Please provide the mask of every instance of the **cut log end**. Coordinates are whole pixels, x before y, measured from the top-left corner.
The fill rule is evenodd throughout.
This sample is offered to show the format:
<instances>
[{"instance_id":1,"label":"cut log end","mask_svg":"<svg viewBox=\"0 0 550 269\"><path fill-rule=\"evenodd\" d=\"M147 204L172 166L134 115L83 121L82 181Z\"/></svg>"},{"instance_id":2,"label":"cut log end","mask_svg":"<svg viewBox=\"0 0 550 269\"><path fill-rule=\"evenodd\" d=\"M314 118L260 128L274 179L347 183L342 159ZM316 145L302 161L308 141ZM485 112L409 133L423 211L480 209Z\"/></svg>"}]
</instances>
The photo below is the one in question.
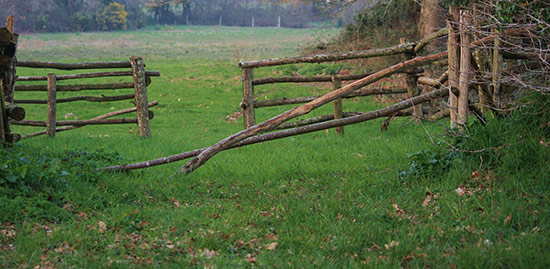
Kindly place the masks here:
<instances>
[{"instance_id":1,"label":"cut log end","mask_svg":"<svg viewBox=\"0 0 550 269\"><path fill-rule=\"evenodd\" d=\"M15 104L8 104L6 107L6 111L8 116L13 119L17 121L21 121L21 120L25 119L26 114L25 110L21 107Z\"/></svg>"}]
</instances>

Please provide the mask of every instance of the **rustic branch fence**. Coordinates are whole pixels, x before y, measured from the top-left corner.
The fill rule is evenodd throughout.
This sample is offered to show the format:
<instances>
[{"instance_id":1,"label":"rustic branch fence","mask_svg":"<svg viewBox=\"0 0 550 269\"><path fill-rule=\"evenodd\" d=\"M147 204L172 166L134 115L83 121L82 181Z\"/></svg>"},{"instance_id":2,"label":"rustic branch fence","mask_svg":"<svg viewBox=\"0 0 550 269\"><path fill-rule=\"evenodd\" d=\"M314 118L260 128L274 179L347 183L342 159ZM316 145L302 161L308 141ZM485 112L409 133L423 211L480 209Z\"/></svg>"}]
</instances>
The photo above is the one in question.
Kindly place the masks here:
<instances>
[{"instance_id":1,"label":"rustic branch fence","mask_svg":"<svg viewBox=\"0 0 550 269\"><path fill-rule=\"evenodd\" d=\"M370 75L369 73L363 74L323 76L291 76L260 78L254 78L254 68L304 63L322 63L355 59L363 59L403 54L404 59L410 59L431 41L447 34L447 29L442 29L417 42L406 42L402 40L401 44L392 47L376 49L328 54L271 59L256 61L240 62L239 66L242 70L243 98L240 104L243 111L244 130L256 125L255 110L262 107L276 106L307 103L316 99L321 96L312 96L292 98L286 98L267 100L256 100L255 93L255 87L260 85L280 83L307 83L332 82L332 90L340 89L343 81L356 81ZM351 98L385 94L400 94L407 93L409 99L419 94L417 83L419 70L415 69L400 70L398 73L404 73L407 79L407 88L383 89L378 88L358 89L334 100L334 114L303 120L304 125L332 119L339 119L351 114L342 112L342 98ZM422 109L421 105L415 105L412 110L412 115L416 118L422 117ZM338 127L335 132L343 134L343 127Z\"/></svg>"},{"instance_id":2,"label":"rustic branch fence","mask_svg":"<svg viewBox=\"0 0 550 269\"><path fill-rule=\"evenodd\" d=\"M141 56L132 56L129 61L84 63L62 63L21 61L17 62L18 67L65 70L113 69L130 68L130 71L108 71L59 75L51 73L46 76L21 76L16 78L15 92L29 91L36 92L47 92L47 99L13 99L13 104L47 104L47 121L22 120L12 121L13 125L37 126L46 127L46 131L42 131L26 135L21 138L28 138L44 134L50 137L54 137L56 132L74 129L80 126L102 124L125 124L132 123L138 125L139 135L143 137L151 137L151 132L149 120L153 118L153 114L148 108L159 103L157 102L147 103L147 87L151 82L151 77L159 77L161 72L153 71L145 71L145 65ZM78 101L97 102L128 100L134 100L135 108L113 112L88 120L56 121L56 108L58 103L62 103ZM76 96L65 98L57 98L57 92L77 92L89 90L114 90L117 89L133 89L134 93L111 96ZM109 77L127 77L132 76L133 81L129 82L94 84L82 84L58 85L57 81ZM110 117L135 111L138 117L130 119L106 119ZM21 84L21 82L30 82L32 81L44 81L48 84L35 85L29 84ZM65 126L58 129L57 126Z\"/></svg>"}]
</instances>

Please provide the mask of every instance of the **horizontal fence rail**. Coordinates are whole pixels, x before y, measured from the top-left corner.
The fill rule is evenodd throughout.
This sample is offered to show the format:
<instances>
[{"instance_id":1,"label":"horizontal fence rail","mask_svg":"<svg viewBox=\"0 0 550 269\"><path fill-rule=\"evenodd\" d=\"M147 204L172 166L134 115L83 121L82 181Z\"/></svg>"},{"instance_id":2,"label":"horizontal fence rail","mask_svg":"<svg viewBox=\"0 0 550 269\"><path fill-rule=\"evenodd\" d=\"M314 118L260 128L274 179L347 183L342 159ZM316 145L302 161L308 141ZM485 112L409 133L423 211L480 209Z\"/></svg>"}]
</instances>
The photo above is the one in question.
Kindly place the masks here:
<instances>
[{"instance_id":1,"label":"horizontal fence rail","mask_svg":"<svg viewBox=\"0 0 550 269\"><path fill-rule=\"evenodd\" d=\"M128 95L110 96L103 96L99 97L93 96L79 96L64 98L56 99L56 103L63 103L77 101L100 102L114 101L127 100L134 99L135 94L126 94ZM47 100L22 100L14 99L13 103L18 104L47 104Z\"/></svg>"},{"instance_id":2,"label":"horizontal fence rail","mask_svg":"<svg viewBox=\"0 0 550 269\"><path fill-rule=\"evenodd\" d=\"M65 63L47 62L25 61L18 61L17 64L18 67L39 68L48 68L62 70L67 70L90 69L97 69L120 68L131 68L131 64L130 61L105 62L80 63Z\"/></svg>"},{"instance_id":3,"label":"horizontal fence rail","mask_svg":"<svg viewBox=\"0 0 550 269\"><path fill-rule=\"evenodd\" d=\"M134 88L134 82L123 82L121 83L99 84L85 84L63 85L57 85L57 91L74 91L93 90L97 90L120 89L129 89ZM48 91L48 85L15 85L15 91Z\"/></svg>"},{"instance_id":4,"label":"horizontal fence rail","mask_svg":"<svg viewBox=\"0 0 550 269\"><path fill-rule=\"evenodd\" d=\"M56 121L55 124L57 126L67 126L71 125L73 126L92 125L115 124L129 124L131 123L136 124L138 119L128 119L122 118L124 119L111 119L89 120L78 120ZM27 120L15 121L11 124L18 125L29 126L46 127L47 123L46 121Z\"/></svg>"},{"instance_id":5,"label":"horizontal fence rail","mask_svg":"<svg viewBox=\"0 0 550 269\"><path fill-rule=\"evenodd\" d=\"M318 96L313 96L290 98L285 98L266 100L259 100L255 102L255 108L265 107L285 105L306 103L315 100L323 95ZM382 94L398 94L407 93L407 89L403 88L393 89L374 88L370 89L358 90L341 97L342 98L352 98L366 96Z\"/></svg>"},{"instance_id":6,"label":"horizontal fence rail","mask_svg":"<svg viewBox=\"0 0 550 269\"><path fill-rule=\"evenodd\" d=\"M132 71L116 71L114 72L104 72L88 73L76 74L60 75L56 76L56 81L73 79L94 78L104 77L127 76L132 76ZM47 76L21 76L16 78L17 81L47 81ZM155 77L159 77L161 72L156 71L146 71L146 76Z\"/></svg>"},{"instance_id":7,"label":"horizontal fence rail","mask_svg":"<svg viewBox=\"0 0 550 269\"><path fill-rule=\"evenodd\" d=\"M273 66L302 63L317 63L346 60L367 58L374 57L395 55L405 53L410 53L414 51L414 43L409 43L402 45L402 44L386 48L357 51L337 53L313 55L309 56L301 56L281 58L277 58L257 61L239 62L238 66L241 68L255 68Z\"/></svg>"},{"instance_id":8,"label":"horizontal fence rail","mask_svg":"<svg viewBox=\"0 0 550 269\"><path fill-rule=\"evenodd\" d=\"M23 61L18 61L18 67L35 68L43 68L65 70L90 69L125 68L131 71L90 72L86 73L58 75L52 72L46 76L26 76L16 77L16 82L37 81L46 81L48 84L38 85L17 84L14 88L16 92L47 92L47 99L13 99L14 104L47 104L47 121L25 120L21 119L12 123L16 125L46 127L46 131L36 132L22 137L27 138L45 134L52 138L57 131L71 130L86 125L123 124L138 124L139 136L151 137L149 120L155 115L148 109L149 105L147 101L147 87L151 82L150 77L160 77L160 71L145 71L145 65L141 56L132 56L129 61L80 63L66 63ZM110 113L88 120L76 120L56 121L57 104L76 101L99 102L129 100L134 100L135 108L130 110L136 112L136 118L126 119L104 119L110 116ZM57 99L57 92L75 92L87 90L114 90L117 89L133 89L134 93L111 96L75 96ZM78 84L58 85L57 81L76 79L85 79L107 77L120 77L127 76L132 78L131 82L104 83L98 84ZM55 126L65 126L60 128Z\"/></svg>"}]
</instances>

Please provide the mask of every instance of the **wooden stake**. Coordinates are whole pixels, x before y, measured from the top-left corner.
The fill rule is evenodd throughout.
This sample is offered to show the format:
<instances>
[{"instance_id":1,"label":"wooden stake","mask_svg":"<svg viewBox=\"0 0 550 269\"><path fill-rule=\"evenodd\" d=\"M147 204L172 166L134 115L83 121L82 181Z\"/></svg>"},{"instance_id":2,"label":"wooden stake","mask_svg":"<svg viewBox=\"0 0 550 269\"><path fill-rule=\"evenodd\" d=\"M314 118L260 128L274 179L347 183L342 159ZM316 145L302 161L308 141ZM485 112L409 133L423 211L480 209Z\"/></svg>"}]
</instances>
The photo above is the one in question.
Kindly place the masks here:
<instances>
[{"instance_id":1,"label":"wooden stake","mask_svg":"<svg viewBox=\"0 0 550 269\"><path fill-rule=\"evenodd\" d=\"M414 97L418 95L418 89L417 76L409 73L405 74L405 75L408 92L408 98L410 98ZM422 113L422 107L419 105L417 105L413 107L412 111L412 115L414 119L414 121L418 123L423 116ZM404 53L403 56L404 61L414 58L412 54L410 53ZM407 44L406 40L402 37L399 42L403 45Z\"/></svg>"},{"instance_id":2,"label":"wooden stake","mask_svg":"<svg viewBox=\"0 0 550 269\"><path fill-rule=\"evenodd\" d=\"M491 71L492 77L491 92L493 99L493 103L498 109L500 106L500 82L499 84L501 72L502 56L500 52L500 39L499 35L500 31L497 29L493 29L495 36L494 41L494 46L493 50L492 59Z\"/></svg>"},{"instance_id":3,"label":"wooden stake","mask_svg":"<svg viewBox=\"0 0 550 269\"><path fill-rule=\"evenodd\" d=\"M11 34L14 34L14 17L13 15L6 17L6 27Z\"/></svg>"},{"instance_id":4,"label":"wooden stake","mask_svg":"<svg viewBox=\"0 0 550 269\"><path fill-rule=\"evenodd\" d=\"M279 15L278 18L277 28L280 28L281 26L281 18Z\"/></svg>"},{"instance_id":5,"label":"wooden stake","mask_svg":"<svg viewBox=\"0 0 550 269\"><path fill-rule=\"evenodd\" d=\"M138 121L138 131L140 136L145 137L150 137L151 133L148 109L146 78L145 71L144 63L142 57L138 56L132 56L130 60L132 67L135 91L135 102L137 110L136 114Z\"/></svg>"},{"instance_id":6,"label":"wooden stake","mask_svg":"<svg viewBox=\"0 0 550 269\"><path fill-rule=\"evenodd\" d=\"M449 86L451 90L449 95L450 117L450 122L451 128L457 122L458 110L458 99L457 95L453 94L452 91L454 89L458 89L459 84L460 66L460 37L458 29L457 24L460 14L459 8L456 6L451 6L449 9L449 16L447 22L449 32L447 45L448 49L448 67L449 75L448 73Z\"/></svg>"},{"instance_id":7,"label":"wooden stake","mask_svg":"<svg viewBox=\"0 0 550 269\"><path fill-rule=\"evenodd\" d=\"M242 78L243 88L243 99L240 105L243 110L244 129L247 129L254 125L255 125L255 105L254 86L252 85L253 77L253 68L242 68L243 74Z\"/></svg>"},{"instance_id":8,"label":"wooden stake","mask_svg":"<svg viewBox=\"0 0 550 269\"><path fill-rule=\"evenodd\" d=\"M253 126L247 129L226 138L220 141L201 153L183 167L178 170L182 172L190 173L225 148L246 138L275 128L282 123L289 120L308 113L313 110L344 95L354 91L366 85L374 82L400 71L413 68L417 66L421 66L444 58L448 55L445 51L440 53L416 58L400 63L379 71L362 79L349 84L335 91L330 92L315 100L295 108L259 124Z\"/></svg>"},{"instance_id":9,"label":"wooden stake","mask_svg":"<svg viewBox=\"0 0 550 269\"><path fill-rule=\"evenodd\" d=\"M343 108L342 99L341 97L334 100L334 119L341 119L343 116ZM333 91L337 90L337 89L341 88L342 82L341 80L335 77L333 79ZM336 134L344 134L344 128L342 127L336 127L335 130Z\"/></svg>"},{"instance_id":10,"label":"wooden stake","mask_svg":"<svg viewBox=\"0 0 550 269\"><path fill-rule=\"evenodd\" d=\"M472 24L472 16L470 10L461 10L460 15L460 40L461 48L459 85L458 108L458 112L457 123L461 124L465 124L467 120L469 111L468 106L468 93L470 85L471 63L471 55L470 48L471 36L469 32Z\"/></svg>"},{"instance_id":11,"label":"wooden stake","mask_svg":"<svg viewBox=\"0 0 550 269\"><path fill-rule=\"evenodd\" d=\"M48 137L54 137L56 132L56 80L56 76L53 72L48 75L48 100L47 104L48 108L47 112L46 131Z\"/></svg>"},{"instance_id":12,"label":"wooden stake","mask_svg":"<svg viewBox=\"0 0 550 269\"><path fill-rule=\"evenodd\" d=\"M0 141L2 142L2 146L6 144L5 133L6 133L5 126L4 127L5 123L9 124L5 107L4 99L3 95L4 89L3 91L4 85L3 87L4 83L3 82L4 78L0 78Z\"/></svg>"}]
</instances>

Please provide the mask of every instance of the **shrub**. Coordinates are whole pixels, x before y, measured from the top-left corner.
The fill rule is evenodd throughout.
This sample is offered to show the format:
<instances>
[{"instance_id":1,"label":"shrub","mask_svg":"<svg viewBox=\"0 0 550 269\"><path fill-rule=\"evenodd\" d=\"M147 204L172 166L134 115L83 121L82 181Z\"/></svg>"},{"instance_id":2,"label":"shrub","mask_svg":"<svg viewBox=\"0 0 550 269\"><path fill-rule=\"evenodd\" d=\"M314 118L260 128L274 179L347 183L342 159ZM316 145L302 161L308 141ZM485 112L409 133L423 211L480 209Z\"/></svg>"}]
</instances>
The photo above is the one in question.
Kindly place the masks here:
<instances>
[{"instance_id":1,"label":"shrub","mask_svg":"<svg viewBox=\"0 0 550 269\"><path fill-rule=\"evenodd\" d=\"M116 2L113 2L106 6L103 12L100 14L99 19L103 26L103 30L125 30L127 27L127 17L128 13L125 10L125 6L120 4Z\"/></svg>"}]
</instances>

